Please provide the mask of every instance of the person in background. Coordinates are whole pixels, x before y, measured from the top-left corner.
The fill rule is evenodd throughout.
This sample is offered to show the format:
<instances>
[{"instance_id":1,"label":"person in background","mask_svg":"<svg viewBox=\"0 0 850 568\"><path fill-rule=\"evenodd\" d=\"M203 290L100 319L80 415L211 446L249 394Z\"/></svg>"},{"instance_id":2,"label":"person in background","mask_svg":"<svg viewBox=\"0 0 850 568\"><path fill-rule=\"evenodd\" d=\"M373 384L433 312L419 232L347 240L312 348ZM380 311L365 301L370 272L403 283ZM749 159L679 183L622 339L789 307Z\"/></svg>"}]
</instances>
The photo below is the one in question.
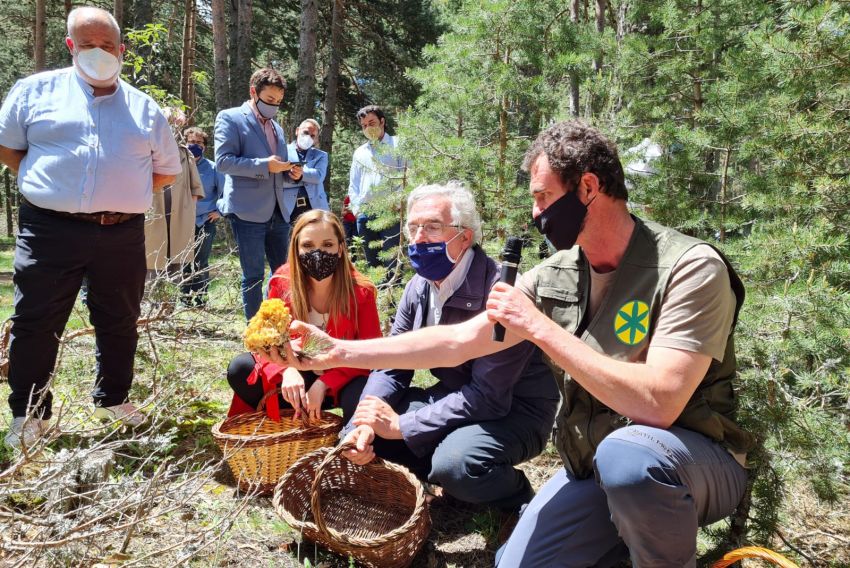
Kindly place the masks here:
<instances>
[{"instance_id":1,"label":"person in background","mask_svg":"<svg viewBox=\"0 0 850 568\"><path fill-rule=\"evenodd\" d=\"M285 302L293 317L309 321L333 337L355 339L381 337L381 331L374 285L356 271L349 258L341 224L334 214L318 208L302 214L293 227L290 244L296 258L279 268L270 280L268 298L280 298ZM316 372L300 372L289 366L269 362L263 354L244 353L232 359L226 375L234 394L228 416L254 411L266 392L280 387L282 394L267 401L266 408L272 418L278 418L280 405L295 409L296 417L304 414L317 419L322 408L341 407L345 421L350 419L366 380L367 371L343 367L331 368Z\"/></svg>"},{"instance_id":2,"label":"person in background","mask_svg":"<svg viewBox=\"0 0 850 568\"><path fill-rule=\"evenodd\" d=\"M329 210L328 200L324 187L328 166L328 156L326 152L319 150L316 146L319 134L319 123L312 119L305 119L296 130L296 139L287 146L287 159L292 163L301 163L302 167L289 173L289 179L284 182L284 204L291 226L295 223L299 215L311 209L318 209Z\"/></svg>"},{"instance_id":3,"label":"person in background","mask_svg":"<svg viewBox=\"0 0 850 568\"><path fill-rule=\"evenodd\" d=\"M183 131L189 151L193 154L205 196L196 203L194 259L184 277L187 281L182 288L183 300L185 304L200 307L206 306L208 299L208 290L210 281L209 262L217 228L217 223L221 215L216 202L222 197L224 185L224 176L216 170L214 162L204 157L208 136L201 128L191 127Z\"/></svg>"},{"instance_id":4,"label":"person in background","mask_svg":"<svg viewBox=\"0 0 850 568\"><path fill-rule=\"evenodd\" d=\"M196 202L204 197L204 191L194 157L188 148L180 142L183 137L179 130L186 124L186 116L181 109L166 106L164 113L174 131L180 151L181 173L177 175L175 181L161 192L153 196L153 206L146 216L145 229L145 242L148 277L152 280L165 276L182 275L185 267L192 265Z\"/></svg>"},{"instance_id":5,"label":"person in background","mask_svg":"<svg viewBox=\"0 0 850 568\"><path fill-rule=\"evenodd\" d=\"M353 240L358 234L357 232L356 217L350 209L350 196L346 195L343 201L343 206L341 212L341 220L345 231L346 241L350 250L352 247Z\"/></svg>"},{"instance_id":6,"label":"person in background","mask_svg":"<svg viewBox=\"0 0 850 568\"><path fill-rule=\"evenodd\" d=\"M219 209L229 221L236 240L242 273L241 289L245 319L249 319L258 311L262 298L262 286L267 262L272 272L286 262L290 228L284 197L284 183L302 175L301 166L292 166L285 156L287 149L284 131L274 119L283 100L285 83L281 75L273 68L262 68L252 75L249 84L249 99L242 106L220 111L215 122L215 162L217 171L225 175L224 195L219 202Z\"/></svg>"},{"instance_id":7,"label":"person in background","mask_svg":"<svg viewBox=\"0 0 850 568\"><path fill-rule=\"evenodd\" d=\"M380 261L379 252L387 252L398 246L400 241L400 220L386 228L378 230L372 228L368 225L376 219L376 215L368 210L368 203L388 192L397 193L400 201L406 176L407 162L397 155L399 139L386 132L386 120L384 112L379 106L369 105L359 110L356 116L368 141L355 150L352 160L348 193L350 199L349 208L356 217L357 233L363 240L363 250L366 261L370 267L385 266L389 272L388 279L392 274L397 263L396 257ZM380 185L386 186L379 190Z\"/></svg>"},{"instance_id":8,"label":"person in background","mask_svg":"<svg viewBox=\"0 0 850 568\"><path fill-rule=\"evenodd\" d=\"M516 465L543 452L551 432L559 397L551 370L543 363L539 349L526 340L505 351L474 359L453 367L434 367L430 372L439 382L425 389L412 386L413 371L396 368L372 371L351 424L348 440L368 439L366 450L351 450L344 455L360 465L376 455L405 466L459 500L494 506L512 512L531 500L534 494L528 478ZM390 335L398 335L425 327L451 324L467 320L482 312L490 289L500 278L500 269L478 244L481 237L481 222L472 193L458 181L441 185L420 185L408 197L405 232L410 242L409 257L416 273L404 290Z\"/></svg>"},{"instance_id":9,"label":"person in background","mask_svg":"<svg viewBox=\"0 0 850 568\"><path fill-rule=\"evenodd\" d=\"M159 192L181 172L179 151L162 111L151 98L120 79L124 48L119 27L112 14L99 8L81 7L68 13L66 45L73 59L73 67L39 73L17 81L0 108L0 161L17 173L21 199L14 265L15 300L9 351L9 399L13 420L5 442L13 447L32 446L47 429L52 413L52 396L47 387L57 359L59 342L85 276L88 280L88 307L95 334L97 368L94 391L95 417L138 425L146 418L129 400L138 335L137 326L145 278L144 213L150 208L153 192Z\"/></svg>"}]
</instances>

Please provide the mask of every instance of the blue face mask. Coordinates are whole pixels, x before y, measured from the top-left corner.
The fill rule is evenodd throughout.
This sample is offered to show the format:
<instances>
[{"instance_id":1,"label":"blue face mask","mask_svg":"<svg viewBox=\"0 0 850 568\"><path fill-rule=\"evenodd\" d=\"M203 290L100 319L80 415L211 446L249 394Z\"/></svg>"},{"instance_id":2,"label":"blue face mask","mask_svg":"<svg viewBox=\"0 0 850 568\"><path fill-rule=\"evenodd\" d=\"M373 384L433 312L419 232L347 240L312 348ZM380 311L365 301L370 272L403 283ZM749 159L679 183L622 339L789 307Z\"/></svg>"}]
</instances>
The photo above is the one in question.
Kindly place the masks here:
<instances>
[{"instance_id":1,"label":"blue face mask","mask_svg":"<svg viewBox=\"0 0 850 568\"><path fill-rule=\"evenodd\" d=\"M203 149L200 145L196 144L188 144L188 148L193 155L196 159L201 157L203 154Z\"/></svg>"},{"instance_id":2,"label":"blue face mask","mask_svg":"<svg viewBox=\"0 0 850 568\"><path fill-rule=\"evenodd\" d=\"M451 259L448 254L447 245L452 240L462 233L459 233L447 242L425 243L413 243L408 246L408 253L411 265L417 274L426 279L432 281L440 281L446 278L451 272L457 260Z\"/></svg>"}]
</instances>

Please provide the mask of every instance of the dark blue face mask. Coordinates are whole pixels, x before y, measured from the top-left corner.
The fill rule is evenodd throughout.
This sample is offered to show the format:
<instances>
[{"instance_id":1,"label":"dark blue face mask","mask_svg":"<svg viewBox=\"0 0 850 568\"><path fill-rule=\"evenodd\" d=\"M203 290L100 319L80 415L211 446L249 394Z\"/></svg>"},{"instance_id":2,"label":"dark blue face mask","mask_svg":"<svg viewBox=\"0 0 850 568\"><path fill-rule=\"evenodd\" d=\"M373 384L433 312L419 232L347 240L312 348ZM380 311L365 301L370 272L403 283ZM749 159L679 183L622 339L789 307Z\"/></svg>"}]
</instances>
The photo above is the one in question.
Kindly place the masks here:
<instances>
[{"instance_id":1,"label":"dark blue face mask","mask_svg":"<svg viewBox=\"0 0 850 568\"><path fill-rule=\"evenodd\" d=\"M193 155L196 159L201 157L203 154L203 149L200 145L196 144L188 144L188 148Z\"/></svg>"},{"instance_id":2,"label":"dark blue face mask","mask_svg":"<svg viewBox=\"0 0 850 568\"><path fill-rule=\"evenodd\" d=\"M408 253L411 265L417 274L430 281L440 281L446 278L451 272L454 266L457 261L450 258L447 251L447 244L452 240L462 233L460 232L447 242L423 243L413 243L408 246Z\"/></svg>"}]
</instances>

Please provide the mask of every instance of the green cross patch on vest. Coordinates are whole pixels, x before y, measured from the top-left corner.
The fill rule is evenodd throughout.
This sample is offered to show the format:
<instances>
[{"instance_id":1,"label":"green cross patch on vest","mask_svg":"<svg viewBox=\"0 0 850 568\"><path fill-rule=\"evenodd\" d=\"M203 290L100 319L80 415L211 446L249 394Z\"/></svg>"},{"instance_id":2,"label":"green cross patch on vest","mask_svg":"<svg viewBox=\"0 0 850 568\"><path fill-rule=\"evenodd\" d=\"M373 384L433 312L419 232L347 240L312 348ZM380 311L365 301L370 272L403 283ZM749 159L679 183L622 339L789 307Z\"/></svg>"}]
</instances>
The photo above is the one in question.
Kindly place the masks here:
<instances>
[{"instance_id":1,"label":"green cross patch on vest","mask_svg":"<svg viewBox=\"0 0 850 568\"><path fill-rule=\"evenodd\" d=\"M649 327L649 306L644 302L637 300L633 300L623 305L618 311L615 319L614 328L616 337L623 343L627 345L635 345L641 342L647 335Z\"/></svg>"}]
</instances>

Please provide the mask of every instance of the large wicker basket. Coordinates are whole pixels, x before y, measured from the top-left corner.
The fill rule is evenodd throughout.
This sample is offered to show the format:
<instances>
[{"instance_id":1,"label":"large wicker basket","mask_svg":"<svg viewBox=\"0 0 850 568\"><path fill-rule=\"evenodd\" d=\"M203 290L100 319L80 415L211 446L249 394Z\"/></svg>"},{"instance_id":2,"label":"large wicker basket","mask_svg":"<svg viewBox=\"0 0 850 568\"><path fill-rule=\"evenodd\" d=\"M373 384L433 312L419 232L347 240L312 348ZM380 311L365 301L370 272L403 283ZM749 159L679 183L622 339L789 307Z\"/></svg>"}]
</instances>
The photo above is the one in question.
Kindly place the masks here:
<instances>
[{"instance_id":1,"label":"large wicker basket","mask_svg":"<svg viewBox=\"0 0 850 568\"><path fill-rule=\"evenodd\" d=\"M798 565L792 562L783 556L773 551L759 547L744 547L732 551L724 555L723 558L713 564L711 568L725 568L745 558L756 558L768 561L783 568L799 568Z\"/></svg>"},{"instance_id":2,"label":"large wicker basket","mask_svg":"<svg viewBox=\"0 0 850 568\"><path fill-rule=\"evenodd\" d=\"M223 453L240 489L244 491L255 491L259 493L271 493L282 476L293 463L306 454L318 448L335 445L338 440L338 434L342 427L342 419L334 414L322 411L320 420L305 421L294 417L294 409L280 409L281 421L271 420L263 410L266 398L271 395L277 396L280 390L268 392L259 405L257 412L242 414L228 418L212 427L212 433Z\"/></svg>"},{"instance_id":3,"label":"large wicker basket","mask_svg":"<svg viewBox=\"0 0 850 568\"><path fill-rule=\"evenodd\" d=\"M294 530L301 531L306 538L322 545L339 554L352 557L364 566L375 568L401 568L409 566L430 532L431 522L421 483L404 467L378 459L364 466L355 465L339 454L351 445L341 445L332 450L320 449L305 456L292 465L276 487L273 501L276 511Z\"/></svg>"}]
</instances>

